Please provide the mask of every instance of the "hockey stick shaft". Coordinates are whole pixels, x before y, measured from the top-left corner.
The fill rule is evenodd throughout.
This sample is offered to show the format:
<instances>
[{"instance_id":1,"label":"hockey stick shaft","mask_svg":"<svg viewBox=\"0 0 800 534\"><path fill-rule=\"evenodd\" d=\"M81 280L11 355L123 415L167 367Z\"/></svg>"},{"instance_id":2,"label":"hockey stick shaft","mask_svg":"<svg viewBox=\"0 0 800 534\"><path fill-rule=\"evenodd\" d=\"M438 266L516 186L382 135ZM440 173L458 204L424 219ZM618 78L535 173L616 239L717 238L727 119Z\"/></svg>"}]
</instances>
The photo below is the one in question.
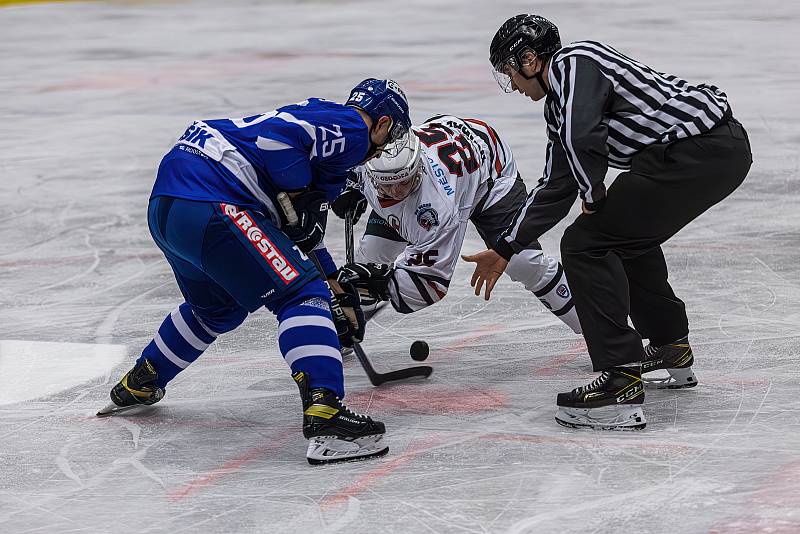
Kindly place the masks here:
<instances>
[{"instance_id":1,"label":"hockey stick shaft","mask_svg":"<svg viewBox=\"0 0 800 534\"><path fill-rule=\"evenodd\" d=\"M347 263L353 263L354 261L354 212L352 211L347 211L345 221L345 236L346 258Z\"/></svg>"},{"instance_id":2,"label":"hockey stick shaft","mask_svg":"<svg viewBox=\"0 0 800 534\"><path fill-rule=\"evenodd\" d=\"M277 194L277 198L279 205L287 219L288 226L294 226L300 221L289 196L286 192L280 192Z\"/></svg>"},{"instance_id":3,"label":"hockey stick shaft","mask_svg":"<svg viewBox=\"0 0 800 534\"><path fill-rule=\"evenodd\" d=\"M428 377L433 372L433 368L429 366L415 366L385 373L380 373L375 370L359 343L354 343L353 349L360 363L364 369L370 381L375 387L387 382L401 380L416 377ZM347 211L345 218L345 237L346 259L348 263L354 262L354 215L353 211Z\"/></svg>"}]
</instances>

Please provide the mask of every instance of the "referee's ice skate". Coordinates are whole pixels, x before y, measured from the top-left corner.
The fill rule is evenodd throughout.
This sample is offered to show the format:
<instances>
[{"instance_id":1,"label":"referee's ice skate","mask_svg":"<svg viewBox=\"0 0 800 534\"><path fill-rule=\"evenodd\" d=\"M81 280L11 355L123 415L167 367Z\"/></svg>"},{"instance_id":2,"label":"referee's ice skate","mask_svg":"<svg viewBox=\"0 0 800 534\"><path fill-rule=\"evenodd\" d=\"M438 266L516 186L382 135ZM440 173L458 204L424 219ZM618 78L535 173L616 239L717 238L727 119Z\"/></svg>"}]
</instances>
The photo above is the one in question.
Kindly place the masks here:
<instances>
[{"instance_id":1,"label":"referee's ice skate","mask_svg":"<svg viewBox=\"0 0 800 534\"><path fill-rule=\"evenodd\" d=\"M660 389L673 389L690 388L697 385L697 379L692 369L693 361L693 353L688 341L688 335L671 343L660 346L647 345L644 349L645 357L642 363L642 373L645 374L660 370L666 370L668 374L664 376L643 376L642 380L646 387L654 387Z\"/></svg>"},{"instance_id":2,"label":"referee's ice skate","mask_svg":"<svg viewBox=\"0 0 800 534\"><path fill-rule=\"evenodd\" d=\"M574 428L588 428L604 430L622 430L641 429L646 426L646 420L642 409L645 396L640 372L638 367L616 367L602 372L600 376L588 385L577 388L567 393L560 393L557 397L558 410L555 419L561 425Z\"/></svg>"},{"instance_id":3,"label":"referee's ice skate","mask_svg":"<svg viewBox=\"0 0 800 534\"><path fill-rule=\"evenodd\" d=\"M309 442L306 458L310 464L314 465L366 458L385 455L389 449L382 441L385 430L384 424L362 414L357 414L348 409L335 393L325 388L317 388L309 389L308 375L301 370L291 375L299 387L303 405L303 433Z\"/></svg>"},{"instance_id":4,"label":"referee's ice skate","mask_svg":"<svg viewBox=\"0 0 800 534\"><path fill-rule=\"evenodd\" d=\"M152 363L146 358L134 366L112 389L110 393L111 402L95 414L102 417L129 410L136 407L153 405L165 396L165 390L157 386L158 375Z\"/></svg>"}]
</instances>

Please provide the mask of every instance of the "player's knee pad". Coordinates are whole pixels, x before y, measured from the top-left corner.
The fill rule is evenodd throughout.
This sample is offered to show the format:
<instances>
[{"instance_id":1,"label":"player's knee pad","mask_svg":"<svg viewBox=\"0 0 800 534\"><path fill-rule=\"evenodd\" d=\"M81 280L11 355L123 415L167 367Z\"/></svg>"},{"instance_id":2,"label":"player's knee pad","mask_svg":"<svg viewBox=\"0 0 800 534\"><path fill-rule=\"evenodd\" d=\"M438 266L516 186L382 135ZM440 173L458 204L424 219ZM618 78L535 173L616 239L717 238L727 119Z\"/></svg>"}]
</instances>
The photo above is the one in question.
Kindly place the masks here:
<instances>
[{"instance_id":1,"label":"player's knee pad","mask_svg":"<svg viewBox=\"0 0 800 534\"><path fill-rule=\"evenodd\" d=\"M284 311L289 308L302 304L307 301L314 303L318 302L321 298L330 308L330 291L327 285L322 279L318 277L305 284L296 292L287 298L275 308L275 315L280 318Z\"/></svg>"},{"instance_id":2,"label":"player's knee pad","mask_svg":"<svg viewBox=\"0 0 800 534\"><path fill-rule=\"evenodd\" d=\"M545 254L540 250L524 250L513 256L506 269L506 273L515 281L520 282L540 300L544 306L572 329L576 333L581 333L581 327L574 306L571 292L563 268L555 258Z\"/></svg>"},{"instance_id":3,"label":"player's knee pad","mask_svg":"<svg viewBox=\"0 0 800 534\"><path fill-rule=\"evenodd\" d=\"M244 322L249 313L246 309L239 307L233 308L225 307L199 308L192 306L192 312L201 324L211 334L215 336L234 330Z\"/></svg>"},{"instance_id":4,"label":"player's knee pad","mask_svg":"<svg viewBox=\"0 0 800 534\"><path fill-rule=\"evenodd\" d=\"M307 306L324 310L324 314L331 318L334 324L341 346L352 346L354 342L360 342L363 338L366 321L359 304L358 294L352 284L332 282L330 286L321 280L316 280L304 286L293 298L286 301L279 309L276 314L279 321L283 321L287 315L292 315L298 307Z\"/></svg>"},{"instance_id":5,"label":"player's knee pad","mask_svg":"<svg viewBox=\"0 0 800 534\"><path fill-rule=\"evenodd\" d=\"M546 285L549 280L555 275L558 268L558 262L553 258L544 254L542 250L532 249L526 249L514 255L506 268L506 272L514 281L522 283L529 291L535 291Z\"/></svg>"}]
</instances>

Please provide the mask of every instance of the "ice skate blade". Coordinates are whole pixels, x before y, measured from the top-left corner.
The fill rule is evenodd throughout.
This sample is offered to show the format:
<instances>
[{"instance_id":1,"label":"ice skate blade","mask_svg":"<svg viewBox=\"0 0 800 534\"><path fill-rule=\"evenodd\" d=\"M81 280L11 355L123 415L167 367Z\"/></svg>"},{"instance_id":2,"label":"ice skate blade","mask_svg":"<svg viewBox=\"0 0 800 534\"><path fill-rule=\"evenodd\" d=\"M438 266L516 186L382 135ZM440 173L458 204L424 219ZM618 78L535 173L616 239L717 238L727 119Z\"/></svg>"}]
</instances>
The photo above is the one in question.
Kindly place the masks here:
<instances>
[{"instance_id":1,"label":"ice skate blade","mask_svg":"<svg viewBox=\"0 0 800 534\"><path fill-rule=\"evenodd\" d=\"M647 388L662 389L683 389L695 387L698 384L697 379L690 366L686 368L679 368L665 369L669 374L666 376L652 376L642 375L642 381Z\"/></svg>"},{"instance_id":2,"label":"ice skate blade","mask_svg":"<svg viewBox=\"0 0 800 534\"><path fill-rule=\"evenodd\" d=\"M96 413L96 417L108 417L113 415L117 415L125 413L129 414L149 411L154 407L150 405L137 404L128 406L118 406L112 402Z\"/></svg>"},{"instance_id":3,"label":"ice skate blade","mask_svg":"<svg viewBox=\"0 0 800 534\"><path fill-rule=\"evenodd\" d=\"M314 465L319 465L358 460L363 460L384 455L388 453L389 448L382 443L383 434L361 437L351 441L339 439L334 436L318 436L310 439L306 457L309 464Z\"/></svg>"},{"instance_id":4,"label":"ice skate blade","mask_svg":"<svg viewBox=\"0 0 800 534\"><path fill-rule=\"evenodd\" d=\"M586 409L559 406L555 419L560 425L572 428L587 428L597 430L640 430L646 427L646 421L641 405L615 405L598 408Z\"/></svg>"}]
</instances>

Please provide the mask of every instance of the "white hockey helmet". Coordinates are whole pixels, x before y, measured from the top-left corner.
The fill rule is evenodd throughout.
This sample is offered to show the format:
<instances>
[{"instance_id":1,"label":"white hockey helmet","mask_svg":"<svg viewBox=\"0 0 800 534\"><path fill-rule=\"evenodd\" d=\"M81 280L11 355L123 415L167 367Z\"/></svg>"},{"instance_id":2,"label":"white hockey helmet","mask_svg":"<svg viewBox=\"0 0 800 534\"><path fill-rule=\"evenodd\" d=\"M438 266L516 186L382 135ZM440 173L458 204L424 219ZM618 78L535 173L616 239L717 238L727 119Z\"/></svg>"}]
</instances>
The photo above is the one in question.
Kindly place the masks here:
<instances>
[{"instance_id":1,"label":"white hockey helmet","mask_svg":"<svg viewBox=\"0 0 800 534\"><path fill-rule=\"evenodd\" d=\"M397 146L390 146L377 158L370 160L366 163L367 173L378 195L383 198L398 200L404 199L416 190L421 182L422 164L422 152L419 138L412 130L393 143Z\"/></svg>"}]
</instances>

